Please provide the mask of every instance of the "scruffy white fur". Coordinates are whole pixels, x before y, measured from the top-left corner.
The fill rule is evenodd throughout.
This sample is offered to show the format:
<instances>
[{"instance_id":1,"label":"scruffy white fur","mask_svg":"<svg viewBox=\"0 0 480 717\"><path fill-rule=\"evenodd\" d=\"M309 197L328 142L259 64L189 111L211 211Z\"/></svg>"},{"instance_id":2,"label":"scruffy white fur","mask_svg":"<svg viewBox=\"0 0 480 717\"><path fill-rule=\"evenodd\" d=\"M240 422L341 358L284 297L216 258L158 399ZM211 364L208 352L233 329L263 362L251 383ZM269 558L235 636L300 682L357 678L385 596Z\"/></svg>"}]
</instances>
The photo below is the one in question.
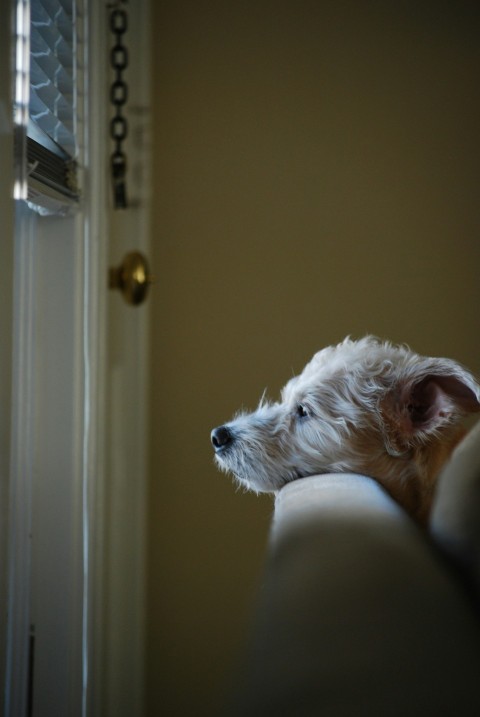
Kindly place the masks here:
<instances>
[{"instance_id":1,"label":"scruffy white fur","mask_svg":"<svg viewBox=\"0 0 480 717\"><path fill-rule=\"evenodd\" d=\"M438 471L464 432L460 425L461 418L468 413L480 410L480 387L471 374L459 364L449 359L423 357L402 346L397 346L368 336L358 341L346 339L338 345L325 348L314 356L300 375L290 380L283 389L281 402L269 403L262 400L254 413L240 413L230 422L213 430L212 437L216 461L220 468L233 474L242 485L256 492L275 492L287 483L301 477L330 472L355 472L372 476L408 511L421 522L426 521Z\"/></svg>"}]
</instances>

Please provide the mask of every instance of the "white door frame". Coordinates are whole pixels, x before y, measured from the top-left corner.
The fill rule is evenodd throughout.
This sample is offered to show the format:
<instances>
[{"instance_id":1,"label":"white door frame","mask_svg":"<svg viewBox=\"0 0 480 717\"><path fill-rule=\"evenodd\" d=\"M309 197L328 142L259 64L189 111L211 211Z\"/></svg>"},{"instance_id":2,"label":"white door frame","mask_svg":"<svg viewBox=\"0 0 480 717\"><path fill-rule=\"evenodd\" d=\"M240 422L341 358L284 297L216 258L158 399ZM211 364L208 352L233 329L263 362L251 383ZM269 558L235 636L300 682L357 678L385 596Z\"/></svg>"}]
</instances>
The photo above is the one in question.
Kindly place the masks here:
<instances>
[{"instance_id":1,"label":"white door frame","mask_svg":"<svg viewBox=\"0 0 480 717\"><path fill-rule=\"evenodd\" d=\"M2 398L10 385L8 362L5 382L3 358L14 345L14 373L11 430L2 405L1 440L11 435L12 457L10 465L8 638L2 628L2 655L7 653L5 717L24 715L28 696L30 625L33 613L41 627L65 609L63 643L67 664L61 664L60 636L51 640L51 656L43 655L35 669L42 671L35 714L55 717L55 710L67 704L70 717L125 717L143 713L145 508L147 411L147 309L125 306L120 297L107 294L108 264L127 248L148 251L148 92L148 0L132 2L128 35L131 75L130 86L131 166L143 167L141 182L136 172L135 207L118 216L110 208L108 119L108 47L107 4L90 1L87 97L86 154L82 207L73 219L40 221L20 211L16 242L15 333L7 353L2 351ZM69 560L63 590L69 595L67 606L54 592L58 586L49 584L45 569L49 556L49 510L55 510L59 485L71 510L68 538ZM57 315L67 334L59 345L65 371L56 376L38 332L44 318L38 310L38 302ZM2 170L0 190L7 190L0 200L4 230L8 227L8 201L3 198L11 195L12 177ZM50 303L50 286L58 281L72 287L61 307ZM1 253L2 267L12 266L13 219ZM4 23L0 36L0 54L8 57L8 23ZM1 456L1 498L7 497L6 456ZM66 442L55 440L56 421L69 424ZM63 695L55 695L55 666L64 673ZM0 136L4 158L13 150L12 134ZM12 298L2 306L2 320L12 318ZM6 557L6 535L0 534L0 557ZM57 610L50 610L48 591L59 600ZM39 241L38 221L49 230ZM5 71L0 76L2 91L10 79ZM52 530L51 544L62 554L55 541L59 534ZM2 287L7 293L14 268ZM67 407L62 392L70 392ZM54 395L57 377L59 395Z\"/></svg>"}]
</instances>

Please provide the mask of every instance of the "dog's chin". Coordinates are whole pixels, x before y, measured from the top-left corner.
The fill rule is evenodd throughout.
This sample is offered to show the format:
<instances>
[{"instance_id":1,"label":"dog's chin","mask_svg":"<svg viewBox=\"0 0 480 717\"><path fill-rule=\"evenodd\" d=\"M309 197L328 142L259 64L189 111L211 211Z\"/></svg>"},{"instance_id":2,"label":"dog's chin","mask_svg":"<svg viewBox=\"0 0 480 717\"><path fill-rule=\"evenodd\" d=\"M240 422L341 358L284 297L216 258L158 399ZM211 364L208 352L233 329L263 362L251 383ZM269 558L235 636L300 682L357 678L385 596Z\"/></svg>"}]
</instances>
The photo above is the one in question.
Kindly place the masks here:
<instances>
[{"instance_id":1,"label":"dog's chin","mask_svg":"<svg viewBox=\"0 0 480 717\"><path fill-rule=\"evenodd\" d=\"M227 471L233 478L239 487L255 494L270 494L275 493L279 488L253 474L244 474L228 469Z\"/></svg>"},{"instance_id":2,"label":"dog's chin","mask_svg":"<svg viewBox=\"0 0 480 717\"><path fill-rule=\"evenodd\" d=\"M308 473L293 469L286 475L276 474L275 476L265 475L260 475L255 470L249 471L239 470L234 461L229 459L229 454L226 450L224 453L220 452L215 455L214 459L217 466L221 471L230 475L240 487L257 494L272 494L277 492L285 485L300 478L307 477Z\"/></svg>"}]
</instances>

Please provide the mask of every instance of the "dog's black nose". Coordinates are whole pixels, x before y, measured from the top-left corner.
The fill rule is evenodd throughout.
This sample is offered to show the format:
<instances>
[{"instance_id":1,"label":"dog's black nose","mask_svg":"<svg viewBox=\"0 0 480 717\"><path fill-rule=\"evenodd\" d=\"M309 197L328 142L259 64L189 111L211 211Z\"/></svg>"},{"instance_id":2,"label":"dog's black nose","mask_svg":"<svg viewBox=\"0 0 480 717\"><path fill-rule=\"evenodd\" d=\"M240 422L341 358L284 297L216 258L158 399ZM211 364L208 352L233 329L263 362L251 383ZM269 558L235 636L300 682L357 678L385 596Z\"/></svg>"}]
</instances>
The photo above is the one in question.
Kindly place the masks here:
<instances>
[{"instance_id":1,"label":"dog's black nose","mask_svg":"<svg viewBox=\"0 0 480 717\"><path fill-rule=\"evenodd\" d=\"M225 426L221 426L212 430L211 435L211 441L213 446L216 451L226 447L233 439L232 435L229 429Z\"/></svg>"}]
</instances>

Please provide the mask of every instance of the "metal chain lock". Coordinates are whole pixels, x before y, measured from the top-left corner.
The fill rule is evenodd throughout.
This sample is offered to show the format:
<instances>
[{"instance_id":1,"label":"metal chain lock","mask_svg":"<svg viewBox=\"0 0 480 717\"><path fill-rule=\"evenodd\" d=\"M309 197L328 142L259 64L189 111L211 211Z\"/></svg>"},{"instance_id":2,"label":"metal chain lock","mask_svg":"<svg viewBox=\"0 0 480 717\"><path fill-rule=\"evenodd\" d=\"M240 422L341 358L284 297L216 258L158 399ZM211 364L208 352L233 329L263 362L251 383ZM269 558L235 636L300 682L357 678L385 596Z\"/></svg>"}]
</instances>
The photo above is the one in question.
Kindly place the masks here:
<instances>
[{"instance_id":1,"label":"metal chain lock","mask_svg":"<svg viewBox=\"0 0 480 717\"><path fill-rule=\"evenodd\" d=\"M128 123L123 111L128 99L128 86L124 78L124 72L128 66L128 51L123 41L128 28L128 18L126 10L122 7L115 6L110 15L110 29L116 39L110 53L110 64L115 74L110 89L110 101L114 109L114 115L110 122L110 136L114 144L114 149L111 155L111 171L114 207L118 209L127 207L126 177L127 173L127 158L122 146L128 135Z\"/></svg>"}]
</instances>

